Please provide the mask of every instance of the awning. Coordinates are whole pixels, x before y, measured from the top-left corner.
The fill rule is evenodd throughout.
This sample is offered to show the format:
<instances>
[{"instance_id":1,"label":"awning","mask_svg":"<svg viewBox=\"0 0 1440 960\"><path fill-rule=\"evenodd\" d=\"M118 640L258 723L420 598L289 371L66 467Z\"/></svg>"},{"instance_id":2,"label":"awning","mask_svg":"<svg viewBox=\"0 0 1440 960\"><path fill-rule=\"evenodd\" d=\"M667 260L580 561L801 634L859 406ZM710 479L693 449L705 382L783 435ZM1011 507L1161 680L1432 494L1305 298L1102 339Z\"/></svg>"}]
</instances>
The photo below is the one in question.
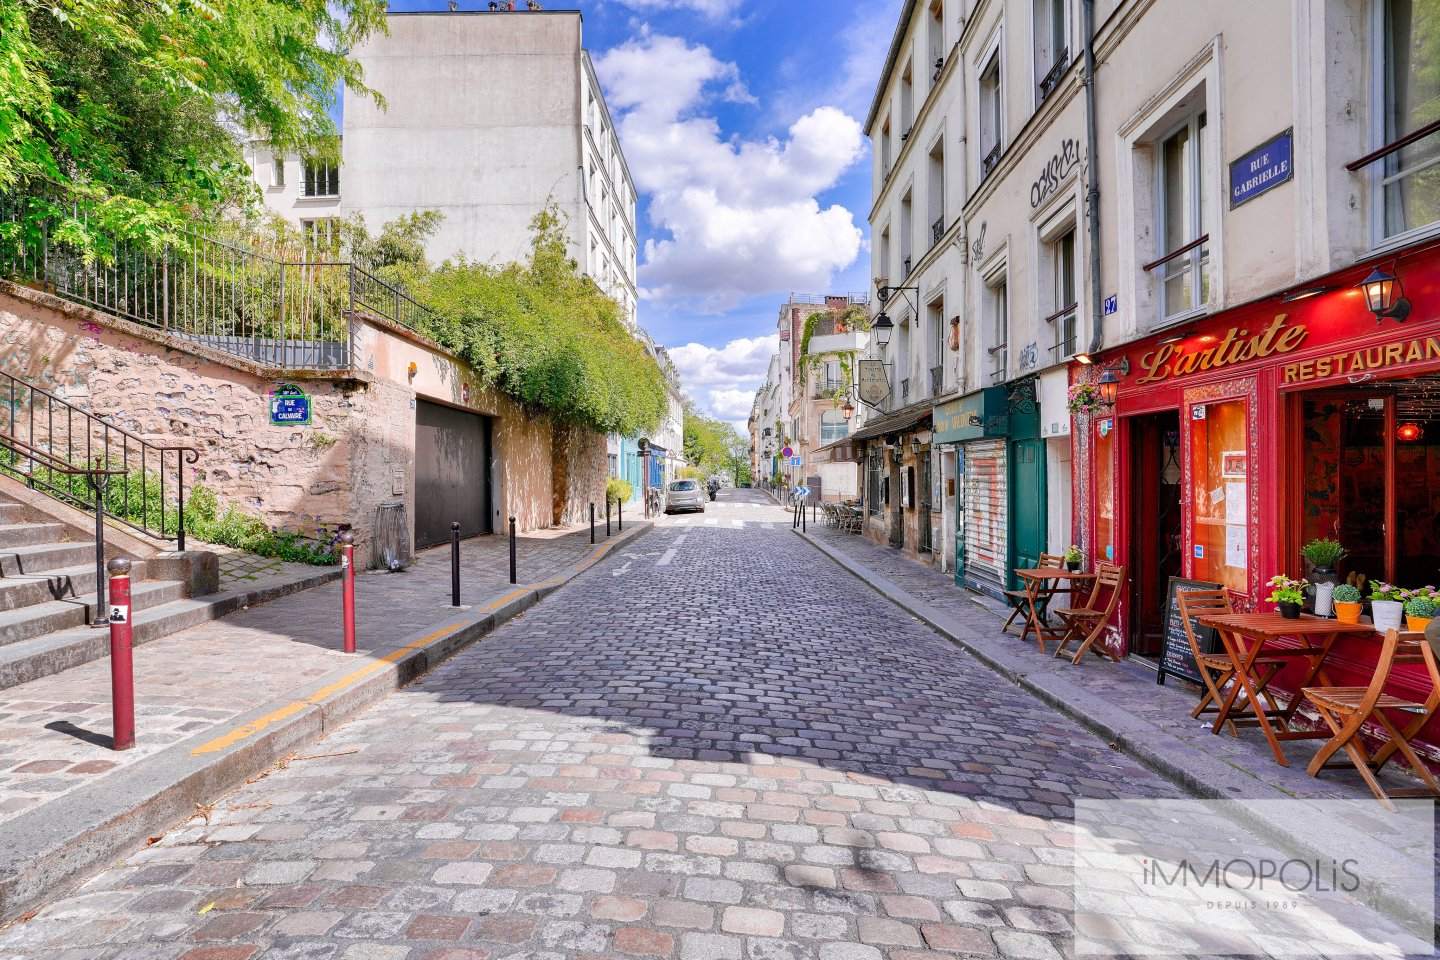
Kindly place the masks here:
<instances>
[{"instance_id":1,"label":"awning","mask_svg":"<svg viewBox=\"0 0 1440 960\"><path fill-rule=\"evenodd\" d=\"M819 463L829 462L862 461L865 455L863 441L888 434L912 431L917 427L928 428L932 410L928 404L915 405L871 421L848 436L819 448L812 453L812 462Z\"/></svg>"},{"instance_id":2,"label":"awning","mask_svg":"<svg viewBox=\"0 0 1440 960\"><path fill-rule=\"evenodd\" d=\"M931 405L927 402L909 407L869 422L846 439L855 440L863 440L885 435L909 431L923 423L927 428L933 411Z\"/></svg>"}]
</instances>

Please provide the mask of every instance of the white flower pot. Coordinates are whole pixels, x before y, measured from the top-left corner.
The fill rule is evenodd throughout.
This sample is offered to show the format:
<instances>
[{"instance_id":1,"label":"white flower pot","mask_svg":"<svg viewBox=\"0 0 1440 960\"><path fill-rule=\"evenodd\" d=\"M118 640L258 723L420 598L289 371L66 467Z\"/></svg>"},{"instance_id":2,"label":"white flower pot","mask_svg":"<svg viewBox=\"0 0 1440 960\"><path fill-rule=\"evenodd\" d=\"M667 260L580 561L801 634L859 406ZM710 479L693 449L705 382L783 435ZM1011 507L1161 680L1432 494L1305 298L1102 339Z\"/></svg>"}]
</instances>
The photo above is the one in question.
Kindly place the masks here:
<instances>
[{"instance_id":1,"label":"white flower pot","mask_svg":"<svg viewBox=\"0 0 1440 960\"><path fill-rule=\"evenodd\" d=\"M1335 584L1326 582L1317 582L1314 586L1315 593L1314 600L1314 612L1316 616L1329 617L1332 613L1332 607L1333 593Z\"/></svg>"},{"instance_id":2,"label":"white flower pot","mask_svg":"<svg viewBox=\"0 0 1440 960\"><path fill-rule=\"evenodd\" d=\"M1375 631L1383 633L1392 629L1401 629L1403 618L1403 604L1399 601L1371 600L1372 618Z\"/></svg>"}]
</instances>

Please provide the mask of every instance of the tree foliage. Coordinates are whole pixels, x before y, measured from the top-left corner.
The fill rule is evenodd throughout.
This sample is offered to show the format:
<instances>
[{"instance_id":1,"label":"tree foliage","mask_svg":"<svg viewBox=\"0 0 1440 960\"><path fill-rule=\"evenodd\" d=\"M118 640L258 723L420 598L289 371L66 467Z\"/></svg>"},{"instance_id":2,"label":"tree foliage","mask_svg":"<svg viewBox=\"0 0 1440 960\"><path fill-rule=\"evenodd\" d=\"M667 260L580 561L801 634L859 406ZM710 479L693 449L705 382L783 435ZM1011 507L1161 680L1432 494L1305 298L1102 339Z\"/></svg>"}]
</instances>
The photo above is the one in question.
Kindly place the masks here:
<instances>
[{"instance_id":1,"label":"tree foliage","mask_svg":"<svg viewBox=\"0 0 1440 960\"><path fill-rule=\"evenodd\" d=\"M385 27L386 0L0 0L0 193L27 197L21 224L1 227L8 234L59 219L51 234L92 256L106 257L116 240L171 240L187 219L221 210L253 194L239 139L245 133L261 134L280 149L333 154L336 132L329 114L341 85L378 100L348 52L354 44Z\"/></svg>"},{"instance_id":2,"label":"tree foliage","mask_svg":"<svg viewBox=\"0 0 1440 960\"><path fill-rule=\"evenodd\" d=\"M488 386L492 384L529 407L545 411L557 419L600 431L632 436L653 430L667 410L666 380L658 363L626 325L617 302L604 294L567 255L564 219L552 205L532 220L532 247L528 262L500 267L461 259L446 262L431 272L409 266L409 284L418 299L436 313L429 335L464 358Z\"/></svg>"},{"instance_id":3,"label":"tree foliage","mask_svg":"<svg viewBox=\"0 0 1440 960\"><path fill-rule=\"evenodd\" d=\"M748 481L749 475L748 440L730 423L708 417L700 413L687 403L684 421L684 456L705 477L724 475L735 476L737 483Z\"/></svg>"}]
</instances>

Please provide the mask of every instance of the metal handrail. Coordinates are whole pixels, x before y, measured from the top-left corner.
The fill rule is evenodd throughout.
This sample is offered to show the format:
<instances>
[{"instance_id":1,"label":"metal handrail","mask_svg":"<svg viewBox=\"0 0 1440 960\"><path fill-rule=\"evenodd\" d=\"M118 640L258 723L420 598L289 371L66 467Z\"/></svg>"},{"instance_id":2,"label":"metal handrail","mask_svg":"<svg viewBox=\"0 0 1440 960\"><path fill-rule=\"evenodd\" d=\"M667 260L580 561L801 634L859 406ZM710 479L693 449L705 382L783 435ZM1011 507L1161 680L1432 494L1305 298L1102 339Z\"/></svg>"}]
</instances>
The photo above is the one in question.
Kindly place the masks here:
<instances>
[{"instance_id":1,"label":"metal handrail","mask_svg":"<svg viewBox=\"0 0 1440 960\"><path fill-rule=\"evenodd\" d=\"M1417 141L1440 131L1440 118L1406 134L1396 140L1377 149L1345 165L1345 169L1350 172L1355 172L1376 161L1392 154Z\"/></svg>"},{"instance_id":2,"label":"metal handrail","mask_svg":"<svg viewBox=\"0 0 1440 960\"><path fill-rule=\"evenodd\" d=\"M1078 301L1071 303L1067 306L1061 308L1050 315L1044 318L1043 322L1049 324L1076 310L1078 306Z\"/></svg>"},{"instance_id":3,"label":"metal handrail","mask_svg":"<svg viewBox=\"0 0 1440 960\"><path fill-rule=\"evenodd\" d=\"M119 241L105 262L87 258L52 236L58 225L56 218L32 215L37 207L45 214L57 203L40 196L0 197L0 223L21 226L14 241L0 243L0 276L33 284L59 296L265 367L345 370L355 368L356 318L367 314L419 331L431 312L399 288L376 276L364 266L347 260L300 258L191 230L180 244L155 246ZM74 203L62 205L66 219L86 222L89 214Z\"/></svg>"},{"instance_id":4,"label":"metal handrail","mask_svg":"<svg viewBox=\"0 0 1440 960\"><path fill-rule=\"evenodd\" d=\"M1179 257L1193 249L1206 243L1209 239L1208 232L1163 256L1142 266L1142 271L1149 272L1155 268Z\"/></svg>"},{"instance_id":5,"label":"metal handrail","mask_svg":"<svg viewBox=\"0 0 1440 960\"><path fill-rule=\"evenodd\" d=\"M113 519L152 538L176 541L178 549L185 550L184 506L186 465L197 463L201 452L192 446L156 444L8 373L0 372L0 391L8 394L5 417L0 423L0 448L9 450L13 459L0 467L32 488L84 510L92 510L104 502L103 490L53 483L53 474L125 476L123 494ZM168 533L173 518L175 534Z\"/></svg>"}]
</instances>

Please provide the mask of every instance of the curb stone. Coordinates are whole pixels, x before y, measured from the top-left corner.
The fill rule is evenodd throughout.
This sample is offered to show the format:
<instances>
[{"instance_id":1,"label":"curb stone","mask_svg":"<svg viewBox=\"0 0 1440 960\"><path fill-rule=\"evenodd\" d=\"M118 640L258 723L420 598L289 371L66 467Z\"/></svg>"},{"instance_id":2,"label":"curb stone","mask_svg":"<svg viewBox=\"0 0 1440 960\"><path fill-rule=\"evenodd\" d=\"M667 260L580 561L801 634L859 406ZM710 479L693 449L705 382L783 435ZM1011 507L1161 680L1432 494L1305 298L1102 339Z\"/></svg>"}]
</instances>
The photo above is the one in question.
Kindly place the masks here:
<instances>
[{"instance_id":1,"label":"curb stone","mask_svg":"<svg viewBox=\"0 0 1440 960\"><path fill-rule=\"evenodd\" d=\"M155 834L164 832L194 816L197 808L273 768L277 762L318 739L529 608L605 558L616 547L645 535L654 525L640 520L633 528L597 545L586 558L538 584L523 584L466 612L357 656L355 661L261 706L5 823L5 843L0 852L0 921L8 921L71 888Z\"/></svg>"},{"instance_id":2,"label":"curb stone","mask_svg":"<svg viewBox=\"0 0 1440 960\"><path fill-rule=\"evenodd\" d=\"M1177 739L1117 705L1071 682L1061 674L1070 661L1048 658L1038 665L1033 657L1003 647L975 644L970 630L876 572L802 531L791 531L884 598L927 625L976 660L1106 741L1112 748L1127 755L1198 800L1297 800L1291 795L1219 759L1192 750ZM1359 831L1331 823L1322 843L1300 829L1313 824L1301 818L1276 816L1252 804L1236 804L1232 811L1245 825L1293 855L1327 862L1335 858L1336 840L1345 844L1346 849L1363 850L1376 843ZM1440 918L1432 902L1417 904L1405 889L1383 878L1372 882L1367 901L1413 924L1431 923L1440 936ZM1394 875L1404 876L1412 861L1394 852Z\"/></svg>"}]
</instances>

